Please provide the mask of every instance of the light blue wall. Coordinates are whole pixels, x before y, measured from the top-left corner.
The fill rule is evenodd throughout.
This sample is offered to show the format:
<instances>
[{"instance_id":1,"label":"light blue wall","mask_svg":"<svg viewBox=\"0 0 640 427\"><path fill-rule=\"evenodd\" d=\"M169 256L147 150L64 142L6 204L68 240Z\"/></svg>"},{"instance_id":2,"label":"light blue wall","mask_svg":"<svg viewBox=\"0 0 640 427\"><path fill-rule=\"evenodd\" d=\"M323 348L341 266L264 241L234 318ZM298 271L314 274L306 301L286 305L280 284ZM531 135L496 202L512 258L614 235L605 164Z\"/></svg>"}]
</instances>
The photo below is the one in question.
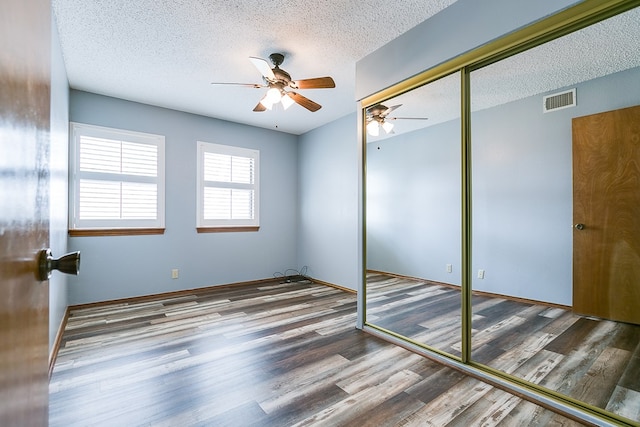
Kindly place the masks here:
<instances>
[{"instance_id":1,"label":"light blue wall","mask_svg":"<svg viewBox=\"0 0 640 427\"><path fill-rule=\"evenodd\" d=\"M459 0L450 6L357 62L356 67L356 99L361 99L473 49L513 31L580 2L580 0L540 0L536 1L524 0Z\"/></svg>"},{"instance_id":2,"label":"light blue wall","mask_svg":"<svg viewBox=\"0 0 640 427\"><path fill-rule=\"evenodd\" d=\"M473 276L473 289L568 305L572 303L572 155L571 118L582 113L584 108L565 109L546 114L542 112L542 96L534 96L526 99L472 114L473 209L472 270L484 269L486 273L483 281ZM585 107L581 89L578 96L580 106Z\"/></svg>"},{"instance_id":3,"label":"light blue wall","mask_svg":"<svg viewBox=\"0 0 640 427\"><path fill-rule=\"evenodd\" d=\"M367 199L366 203L367 269L397 273L404 275L459 285L461 268L461 189L460 120L455 120L367 144ZM452 264L452 273L447 273L446 264Z\"/></svg>"},{"instance_id":4,"label":"light blue wall","mask_svg":"<svg viewBox=\"0 0 640 427\"><path fill-rule=\"evenodd\" d=\"M485 269L485 280L473 279L473 289L567 305L572 304L572 147L571 118L640 104L640 69L636 68L577 85L578 106L544 114L542 110L542 94L472 114L473 225L472 250L473 270ZM367 145L368 200L367 204L368 268L392 272L459 285L460 233L460 218L455 212L459 197L459 123L450 122ZM445 263L454 263L454 274L444 273ZM408 199L420 194L419 201L406 208Z\"/></svg>"},{"instance_id":5,"label":"light blue wall","mask_svg":"<svg viewBox=\"0 0 640 427\"><path fill-rule=\"evenodd\" d=\"M68 128L69 91L67 76L60 45L55 18L52 13L52 47L51 80L51 114L50 118L51 128L50 163L50 247L54 256L58 257L67 252L68 174ZM55 271L49 281L49 348L51 349L63 320L67 305L67 276Z\"/></svg>"},{"instance_id":6,"label":"light blue wall","mask_svg":"<svg viewBox=\"0 0 640 427\"><path fill-rule=\"evenodd\" d=\"M544 114L542 110L542 95L536 96L472 114L473 175L473 270L486 269L485 280L474 279L474 289L568 305L572 305L572 243L573 235L572 192L572 118L618 109L640 104L640 69L636 68L574 86L577 90L577 106Z\"/></svg>"},{"instance_id":7,"label":"light blue wall","mask_svg":"<svg viewBox=\"0 0 640 427\"><path fill-rule=\"evenodd\" d=\"M164 235L103 237L76 237L69 239L70 249L82 252L81 276L69 279L69 303L74 304L100 301L268 278L288 268L296 268L298 205L298 150L296 136L83 92L71 90L70 121L164 135L166 147L166 231ZM259 232L210 233L196 234L196 144L198 140L260 150L261 168L261 223ZM172 268L179 268L179 279L171 279Z\"/></svg>"},{"instance_id":8,"label":"light blue wall","mask_svg":"<svg viewBox=\"0 0 640 427\"><path fill-rule=\"evenodd\" d=\"M351 114L299 137L299 154L298 158L299 176L299 199L300 219L298 233L298 266L308 266L307 274L313 278L356 290L359 281L358 246L358 180L359 173L358 160L359 148L357 137L357 120L355 114Z\"/></svg>"}]
</instances>

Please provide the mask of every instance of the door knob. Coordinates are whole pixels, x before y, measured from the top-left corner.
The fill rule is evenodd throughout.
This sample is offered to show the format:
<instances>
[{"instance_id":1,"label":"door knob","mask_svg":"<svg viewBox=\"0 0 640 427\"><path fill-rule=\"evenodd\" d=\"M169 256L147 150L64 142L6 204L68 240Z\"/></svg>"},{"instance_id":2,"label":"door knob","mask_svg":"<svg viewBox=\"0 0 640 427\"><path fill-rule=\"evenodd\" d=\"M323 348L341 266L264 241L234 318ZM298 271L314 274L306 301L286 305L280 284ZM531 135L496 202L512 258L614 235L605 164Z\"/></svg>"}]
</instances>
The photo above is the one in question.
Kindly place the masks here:
<instances>
[{"instance_id":1,"label":"door knob","mask_svg":"<svg viewBox=\"0 0 640 427\"><path fill-rule=\"evenodd\" d=\"M585 228L584 224L580 223L578 223L574 225L574 228L578 230L583 230Z\"/></svg>"},{"instance_id":2,"label":"door knob","mask_svg":"<svg viewBox=\"0 0 640 427\"><path fill-rule=\"evenodd\" d=\"M63 273L75 275L79 275L80 261L80 253L79 251L66 254L59 258L55 259L52 256L50 249L44 249L39 252L38 259L38 277L41 282L49 279L53 270L57 270Z\"/></svg>"}]
</instances>

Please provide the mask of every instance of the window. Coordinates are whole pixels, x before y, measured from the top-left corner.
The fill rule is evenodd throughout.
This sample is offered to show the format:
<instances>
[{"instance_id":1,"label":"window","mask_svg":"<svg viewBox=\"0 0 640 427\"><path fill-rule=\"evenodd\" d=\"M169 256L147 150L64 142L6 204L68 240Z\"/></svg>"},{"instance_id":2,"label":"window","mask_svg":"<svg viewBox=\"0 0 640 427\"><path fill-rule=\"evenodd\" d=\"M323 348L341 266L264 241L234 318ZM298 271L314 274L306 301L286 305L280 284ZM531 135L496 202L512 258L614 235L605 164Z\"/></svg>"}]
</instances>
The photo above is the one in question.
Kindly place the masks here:
<instances>
[{"instance_id":1,"label":"window","mask_svg":"<svg viewBox=\"0 0 640 427\"><path fill-rule=\"evenodd\" d=\"M259 151L255 150L203 142L198 142L198 174L197 223L198 231L256 231L259 225Z\"/></svg>"},{"instance_id":2,"label":"window","mask_svg":"<svg viewBox=\"0 0 640 427\"><path fill-rule=\"evenodd\" d=\"M164 136L155 135L75 123L71 123L71 168L72 176L70 194L70 234L79 235L84 234L73 230L96 231L88 234L141 234L143 229L150 233L161 233L164 227ZM111 233L104 232L109 229Z\"/></svg>"}]
</instances>

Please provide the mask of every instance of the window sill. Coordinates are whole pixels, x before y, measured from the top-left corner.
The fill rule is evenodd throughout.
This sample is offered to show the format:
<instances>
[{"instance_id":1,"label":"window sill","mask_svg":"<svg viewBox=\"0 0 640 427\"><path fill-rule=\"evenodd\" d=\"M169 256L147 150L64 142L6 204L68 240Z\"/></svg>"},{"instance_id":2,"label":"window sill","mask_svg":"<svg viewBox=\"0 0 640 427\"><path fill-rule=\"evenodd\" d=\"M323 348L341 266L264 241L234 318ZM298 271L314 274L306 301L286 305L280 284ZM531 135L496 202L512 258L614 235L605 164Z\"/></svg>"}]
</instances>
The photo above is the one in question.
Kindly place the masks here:
<instances>
[{"instance_id":1,"label":"window sill","mask_svg":"<svg viewBox=\"0 0 640 427\"><path fill-rule=\"evenodd\" d=\"M259 231L259 226L240 226L236 227L197 227L197 233L208 233L229 232L255 232Z\"/></svg>"},{"instance_id":2,"label":"window sill","mask_svg":"<svg viewBox=\"0 0 640 427\"><path fill-rule=\"evenodd\" d=\"M155 235L164 234L165 228L131 228L129 229L70 229L68 233L71 237L103 236L124 236L147 235Z\"/></svg>"}]
</instances>

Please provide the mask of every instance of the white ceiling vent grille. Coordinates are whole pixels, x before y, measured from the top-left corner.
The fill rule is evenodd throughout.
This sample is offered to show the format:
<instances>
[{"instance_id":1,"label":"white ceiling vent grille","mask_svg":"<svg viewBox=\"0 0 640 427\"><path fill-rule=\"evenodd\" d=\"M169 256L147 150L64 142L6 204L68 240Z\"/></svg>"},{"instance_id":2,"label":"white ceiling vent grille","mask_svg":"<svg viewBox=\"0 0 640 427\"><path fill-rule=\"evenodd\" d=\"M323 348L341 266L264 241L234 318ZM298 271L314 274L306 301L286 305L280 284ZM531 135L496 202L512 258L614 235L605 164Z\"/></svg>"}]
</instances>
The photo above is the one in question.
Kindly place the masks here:
<instances>
[{"instance_id":1,"label":"white ceiling vent grille","mask_svg":"<svg viewBox=\"0 0 640 427\"><path fill-rule=\"evenodd\" d=\"M576 106L576 88L570 90L559 93L544 96L543 101L543 112L545 113L562 109Z\"/></svg>"}]
</instances>

